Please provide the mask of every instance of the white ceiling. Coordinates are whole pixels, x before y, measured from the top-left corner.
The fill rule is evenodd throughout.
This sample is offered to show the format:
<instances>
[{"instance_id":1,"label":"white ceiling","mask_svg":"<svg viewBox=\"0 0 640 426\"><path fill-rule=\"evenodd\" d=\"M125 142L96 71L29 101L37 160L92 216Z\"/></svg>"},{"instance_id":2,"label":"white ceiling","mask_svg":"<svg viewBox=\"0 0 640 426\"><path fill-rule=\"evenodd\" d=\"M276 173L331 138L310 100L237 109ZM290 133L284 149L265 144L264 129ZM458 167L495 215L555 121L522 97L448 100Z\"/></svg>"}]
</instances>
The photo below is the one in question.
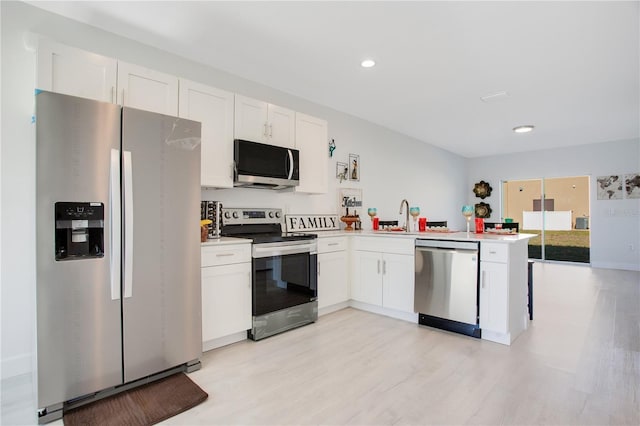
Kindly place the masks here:
<instances>
[{"instance_id":1,"label":"white ceiling","mask_svg":"<svg viewBox=\"0 0 640 426\"><path fill-rule=\"evenodd\" d=\"M640 137L640 42L638 1L564 2L539 1L535 2L401 2L397 1L311 2L163 2L28 2L63 15L362 118L467 157L568 146ZM516 135L511 128L524 124L537 126L532 134ZM489 103L481 101L482 96L505 91L509 97ZM358 63L367 56L376 59L377 67L363 70Z\"/></svg>"}]
</instances>

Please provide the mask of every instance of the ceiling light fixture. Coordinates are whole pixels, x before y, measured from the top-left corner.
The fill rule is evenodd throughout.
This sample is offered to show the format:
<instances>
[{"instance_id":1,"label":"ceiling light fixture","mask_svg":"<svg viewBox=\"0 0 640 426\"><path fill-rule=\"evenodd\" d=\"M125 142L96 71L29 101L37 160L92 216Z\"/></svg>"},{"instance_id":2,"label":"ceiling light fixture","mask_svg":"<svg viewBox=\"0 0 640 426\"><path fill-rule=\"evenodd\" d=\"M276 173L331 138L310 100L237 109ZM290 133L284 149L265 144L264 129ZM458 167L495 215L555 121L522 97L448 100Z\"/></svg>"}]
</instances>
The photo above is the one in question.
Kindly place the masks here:
<instances>
[{"instance_id":1,"label":"ceiling light fixture","mask_svg":"<svg viewBox=\"0 0 640 426\"><path fill-rule=\"evenodd\" d=\"M375 61L371 59L366 59L361 62L361 66L364 68L370 68L375 66Z\"/></svg>"},{"instance_id":2,"label":"ceiling light fixture","mask_svg":"<svg viewBox=\"0 0 640 426\"><path fill-rule=\"evenodd\" d=\"M534 127L533 125L521 125L523 126L518 126L513 128L513 131L516 133L527 133L533 131Z\"/></svg>"}]
</instances>

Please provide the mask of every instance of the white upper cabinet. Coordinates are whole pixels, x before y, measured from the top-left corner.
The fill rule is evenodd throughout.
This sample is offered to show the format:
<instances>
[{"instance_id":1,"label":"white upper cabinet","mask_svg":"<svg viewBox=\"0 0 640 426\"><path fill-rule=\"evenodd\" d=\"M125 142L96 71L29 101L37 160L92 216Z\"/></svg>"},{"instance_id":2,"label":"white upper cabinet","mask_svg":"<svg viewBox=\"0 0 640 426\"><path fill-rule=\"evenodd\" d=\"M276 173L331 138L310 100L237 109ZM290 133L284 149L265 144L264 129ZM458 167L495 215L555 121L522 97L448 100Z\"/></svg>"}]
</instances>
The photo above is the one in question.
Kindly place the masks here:
<instances>
[{"instance_id":1,"label":"white upper cabinet","mask_svg":"<svg viewBox=\"0 0 640 426\"><path fill-rule=\"evenodd\" d=\"M268 113L268 143L289 148L295 147L295 112L291 110L271 104L269 104Z\"/></svg>"},{"instance_id":2,"label":"white upper cabinet","mask_svg":"<svg viewBox=\"0 0 640 426\"><path fill-rule=\"evenodd\" d=\"M295 113L294 111L261 101L236 94L235 97L235 112L234 139L241 139L281 146L289 148L294 148L295 144Z\"/></svg>"},{"instance_id":3,"label":"white upper cabinet","mask_svg":"<svg viewBox=\"0 0 640 426\"><path fill-rule=\"evenodd\" d=\"M185 118L201 122L202 126L201 161L201 186L215 188L233 188L233 134L234 112L234 94L229 92L180 78L179 101L179 116Z\"/></svg>"},{"instance_id":4,"label":"white upper cabinet","mask_svg":"<svg viewBox=\"0 0 640 426\"><path fill-rule=\"evenodd\" d=\"M118 60L118 97L118 103L125 106L168 115L178 116L178 78L174 76L124 62Z\"/></svg>"},{"instance_id":5,"label":"white upper cabinet","mask_svg":"<svg viewBox=\"0 0 640 426\"><path fill-rule=\"evenodd\" d=\"M112 103L116 101L115 97L117 68L117 60L63 45L46 39L39 40L37 60L37 88L39 89Z\"/></svg>"},{"instance_id":6,"label":"white upper cabinet","mask_svg":"<svg viewBox=\"0 0 640 426\"><path fill-rule=\"evenodd\" d=\"M296 192L309 193L326 193L328 189L328 126L327 121L304 114L300 113L296 113L295 134L295 146L300 152L299 162L300 168L300 184L295 188Z\"/></svg>"}]
</instances>

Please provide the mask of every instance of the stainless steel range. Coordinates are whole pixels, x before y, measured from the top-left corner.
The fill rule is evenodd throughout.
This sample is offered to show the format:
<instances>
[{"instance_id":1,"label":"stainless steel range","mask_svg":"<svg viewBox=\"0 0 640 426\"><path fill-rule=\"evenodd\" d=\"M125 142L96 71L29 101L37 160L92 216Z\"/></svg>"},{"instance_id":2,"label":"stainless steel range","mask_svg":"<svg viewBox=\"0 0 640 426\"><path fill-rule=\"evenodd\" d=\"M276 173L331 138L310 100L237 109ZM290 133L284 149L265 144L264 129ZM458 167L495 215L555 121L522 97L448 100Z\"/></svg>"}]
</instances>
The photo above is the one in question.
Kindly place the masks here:
<instances>
[{"instance_id":1,"label":"stainless steel range","mask_svg":"<svg viewBox=\"0 0 640 426\"><path fill-rule=\"evenodd\" d=\"M252 239L252 311L253 321L252 328L249 332L249 338L257 340L317 321L317 249L316 234L287 233L282 231L282 211L278 209L252 208L222 208L223 225L221 231L222 236L242 237Z\"/></svg>"}]
</instances>

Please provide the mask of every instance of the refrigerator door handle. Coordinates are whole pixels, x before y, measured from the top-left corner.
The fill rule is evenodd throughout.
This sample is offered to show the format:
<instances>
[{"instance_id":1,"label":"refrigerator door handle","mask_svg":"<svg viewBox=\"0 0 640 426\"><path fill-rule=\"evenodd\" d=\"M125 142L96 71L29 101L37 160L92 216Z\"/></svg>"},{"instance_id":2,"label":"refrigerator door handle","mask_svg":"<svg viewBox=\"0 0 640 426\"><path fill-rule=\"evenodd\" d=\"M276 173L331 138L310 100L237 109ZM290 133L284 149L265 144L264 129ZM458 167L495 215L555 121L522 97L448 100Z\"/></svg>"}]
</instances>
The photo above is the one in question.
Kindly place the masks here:
<instances>
[{"instance_id":1,"label":"refrigerator door handle","mask_svg":"<svg viewBox=\"0 0 640 426\"><path fill-rule=\"evenodd\" d=\"M115 149L111 149L110 166L110 210L109 214L110 222L110 276L111 300L119 300L121 296L120 284L121 280L121 212L120 187L120 161L119 150Z\"/></svg>"},{"instance_id":2,"label":"refrigerator door handle","mask_svg":"<svg viewBox=\"0 0 640 426\"><path fill-rule=\"evenodd\" d=\"M132 160L130 151L123 151L124 207L124 284L124 298L130 298L132 295L132 276L133 254L133 198L132 175Z\"/></svg>"}]
</instances>

